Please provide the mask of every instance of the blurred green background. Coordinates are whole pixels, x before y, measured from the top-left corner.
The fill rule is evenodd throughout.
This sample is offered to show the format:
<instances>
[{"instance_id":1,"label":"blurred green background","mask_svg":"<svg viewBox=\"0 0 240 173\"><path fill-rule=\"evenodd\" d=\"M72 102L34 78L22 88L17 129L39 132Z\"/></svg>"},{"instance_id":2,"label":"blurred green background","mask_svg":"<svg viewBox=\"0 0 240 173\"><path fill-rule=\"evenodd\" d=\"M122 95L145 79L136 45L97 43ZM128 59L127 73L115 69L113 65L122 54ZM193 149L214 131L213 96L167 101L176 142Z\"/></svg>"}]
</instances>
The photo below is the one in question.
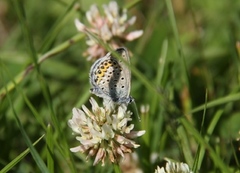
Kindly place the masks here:
<instances>
[{"instance_id":1,"label":"blurred green background","mask_svg":"<svg viewBox=\"0 0 240 173\"><path fill-rule=\"evenodd\" d=\"M240 1L232 0L211 1L207 0L167 0L163 1L151 0L134 1L117 1L120 7L129 7L127 16L137 16L137 21L131 30L143 29L144 33L142 37L125 45L132 53L131 61L133 70L131 95L135 98L138 110L143 105L149 105L149 112L140 113L142 121L138 122L136 114L132 117L137 130L146 130L146 134L137 141L141 146L136 151L138 158L138 167L144 172L153 172L157 165L162 165L163 158L167 157L177 161L187 163L193 170L201 172L237 172L240 167L239 138L240 124L240 45L237 44L240 39ZM0 169L10 165L10 172L43 172L36 160L50 163L49 172L113 172L113 168L109 162L107 167L92 166L92 160L86 163L84 154L69 153L69 148L78 145L66 121L71 118L71 111L73 107L79 107L83 104L90 106L88 100L91 95L88 75L92 62L87 61L82 54L87 49L86 40L75 28L74 19L78 18L87 25L85 13L94 2L100 7L110 1L102 0L98 1L44 0L12 0L6 1L0 0L0 147ZM37 154L32 150L29 154L10 163L14 159L18 157L29 145L21 130L22 128L33 143L44 134L47 135L37 143L35 147ZM34 62L34 49L39 58L48 58L36 68L30 67ZM46 54L58 48L51 57ZM22 25L24 20L29 31ZM26 19L22 20L20 14L24 14ZM19 119L21 126L16 120L16 115ZM129 109L135 109L130 104ZM101 99L94 97L101 103ZM33 158L39 154L40 158Z\"/></svg>"}]
</instances>

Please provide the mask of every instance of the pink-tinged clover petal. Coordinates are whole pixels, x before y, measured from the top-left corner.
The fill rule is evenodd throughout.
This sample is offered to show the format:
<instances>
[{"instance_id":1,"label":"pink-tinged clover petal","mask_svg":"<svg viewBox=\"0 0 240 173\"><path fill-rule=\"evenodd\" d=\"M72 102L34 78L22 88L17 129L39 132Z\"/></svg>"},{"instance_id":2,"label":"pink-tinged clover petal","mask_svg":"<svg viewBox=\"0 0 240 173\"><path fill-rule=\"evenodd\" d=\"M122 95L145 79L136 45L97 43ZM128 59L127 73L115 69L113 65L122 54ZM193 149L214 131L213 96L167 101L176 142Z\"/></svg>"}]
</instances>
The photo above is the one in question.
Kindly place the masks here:
<instances>
[{"instance_id":1,"label":"pink-tinged clover petal","mask_svg":"<svg viewBox=\"0 0 240 173\"><path fill-rule=\"evenodd\" d=\"M104 158L106 154L105 149L101 148L100 147L95 158L93 165L95 165L101 161L102 159L103 163L102 161L103 164L104 166L104 161L103 161L104 159L102 158Z\"/></svg>"},{"instance_id":2,"label":"pink-tinged clover petal","mask_svg":"<svg viewBox=\"0 0 240 173\"><path fill-rule=\"evenodd\" d=\"M88 155L90 156L94 156L97 152L98 150L96 148L92 148L91 151L90 149Z\"/></svg>"},{"instance_id":3,"label":"pink-tinged clover petal","mask_svg":"<svg viewBox=\"0 0 240 173\"><path fill-rule=\"evenodd\" d=\"M121 148L119 147L117 149L117 153L120 155L122 155L120 156L124 158L124 154Z\"/></svg>"},{"instance_id":4,"label":"pink-tinged clover petal","mask_svg":"<svg viewBox=\"0 0 240 173\"><path fill-rule=\"evenodd\" d=\"M139 30L131 32L125 36L125 39L129 41L131 41L138 38L143 34L143 30Z\"/></svg>"},{"instance_id":5,"label":"pink-tinged clover petal","mask_svg":"<svg viewBox=\"0 0 240 173\"><path fill-rule=\"evenodd\" d=\"M79 152L81 150L81 146L76 146L78 147L70 148L71 153L72 152Z\"/></svg>"},{"instance_id":6,"label":"pink-tinged clover petal","mask_svg":"<svg viewBox=\"0 0 240 173\"><path fill-rule=\"evenodd\" d=\"M89 149L89 146L85 146L81 145L82 146L79 146L71 148L70 149L71 152L79 152L83 153Z\"/></svg>"},{"instance_id":7,"label":"pink-tinged clover petal","mask_svg":"<svg viewBox=\"0 0 240 173\"><path fill-rule=\"evenodd\" d=\"M139 137L145 134L146 131L144 130L140 131L131 131L130 133L126 134L126 138L127 137L131 139L135 139L133 138Z\"/></svg>"}]
</instances>

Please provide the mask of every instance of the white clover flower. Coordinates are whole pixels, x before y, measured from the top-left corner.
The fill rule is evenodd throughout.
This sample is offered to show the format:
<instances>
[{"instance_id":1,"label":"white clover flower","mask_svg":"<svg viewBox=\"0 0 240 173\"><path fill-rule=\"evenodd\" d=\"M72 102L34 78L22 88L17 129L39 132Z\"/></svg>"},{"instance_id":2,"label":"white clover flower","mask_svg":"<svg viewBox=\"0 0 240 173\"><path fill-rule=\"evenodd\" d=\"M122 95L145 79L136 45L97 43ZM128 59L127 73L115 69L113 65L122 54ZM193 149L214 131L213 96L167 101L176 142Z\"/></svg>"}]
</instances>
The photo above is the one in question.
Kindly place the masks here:
<instances>
[{"instance_id":1,"label":"white clover flower","mask_svg":"<svg viewBox=\"0 0 240 173\"><path fill-rule=\"evenodd\" d=\"M108 157L110 161L114 163L118 162L120 158L123 158L125 153L132 153L134 148L138 148L140 145L136 144L133 139L143 135L146 131L133 131L134 126L133 124L127 125L131 120L131 112L127 111L127 107L124 105L118 106L116 111L103 107L99 107L96 101L92 98L90 98L90 102L92 106L92 112L86 106L82 105L82 110L77 108L73 108L73 117L68 122L69 127L72 128L73 132L77 135L76 139L80 142L80 145L76 147L69 149L73 152L81 152L87 154L87 159L91 156L95 156L95 159L93 165L95 165L101 161L103 166L105 163L105 158Z\"/></svg>"},{"instance_id":2,"label":"white clover flower","mask_svg":"<svg viewBox=\"0 0 240 173\"><path fill-rule=\"evenodd\" d=\"M158 165L156 170L155 168L155 173L166 173L163 167L160 168Z\"/></svg>"},{"instance_id":3,"label":"white clover flower","mask_svg":"<svg viewBox=\"0 0 240 173\"><path fill-rule=\"evenodd\" d=\"M193 173L189 168L189 167L186 163L178 162L173 162L169 159L164 159L168 161L167 162L165 168L163 167L160 168L158 165L156 170L155 168L155 173Z\"/></svg>"},{"instance_id":4,"label":"white clover flower","mask_svg":"<svg viewBox=\"0 0 240 173\"><path fill-rule=\"evenodd\" d=\"M83 32L88 35L88 39L86 43L89 47L83 55L88 56L88 60L99 58L103 56L107 53L104 47L103 47L88 33L90 32L109 45L114 49L121 47L124 41L130 41L134 40L138 38L143 34L143 30L138 30L127 33L126 31L128 27L134 24L136 20L135 16L129 19L128 18L126 9L120 10L118 5L116 1L111 1L108 5L104 4L103 7L104 14L100 13L98 8L95 4L90 7L90 10L86 12L86 17L90 25L89 27L85 25L77 19L75 19L75 24L77 28L80 32Z\"/></svg>"}]
</instances>

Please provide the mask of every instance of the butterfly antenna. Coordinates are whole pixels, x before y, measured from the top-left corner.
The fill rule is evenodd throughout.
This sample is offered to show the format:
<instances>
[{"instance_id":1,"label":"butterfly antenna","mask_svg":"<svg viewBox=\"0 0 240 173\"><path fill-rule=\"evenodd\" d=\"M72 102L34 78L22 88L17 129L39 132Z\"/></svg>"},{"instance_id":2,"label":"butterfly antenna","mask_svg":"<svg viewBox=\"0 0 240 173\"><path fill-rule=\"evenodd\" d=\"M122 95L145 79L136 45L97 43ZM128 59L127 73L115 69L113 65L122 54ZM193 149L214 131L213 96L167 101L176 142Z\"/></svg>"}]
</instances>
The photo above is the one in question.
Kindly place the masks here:
<instances>
[{"instance_id":1,"label":"butterfly antenna","mask_svg":"<svg viewBox=\"0 0 240 173\"><path fill-rule=\"evenodd\" d=\"M132 101L134 108L135 112L137 115L139 122L141 122L141 118L140 118L139 114L135 100Z\"/></svg>"}]
</instances>

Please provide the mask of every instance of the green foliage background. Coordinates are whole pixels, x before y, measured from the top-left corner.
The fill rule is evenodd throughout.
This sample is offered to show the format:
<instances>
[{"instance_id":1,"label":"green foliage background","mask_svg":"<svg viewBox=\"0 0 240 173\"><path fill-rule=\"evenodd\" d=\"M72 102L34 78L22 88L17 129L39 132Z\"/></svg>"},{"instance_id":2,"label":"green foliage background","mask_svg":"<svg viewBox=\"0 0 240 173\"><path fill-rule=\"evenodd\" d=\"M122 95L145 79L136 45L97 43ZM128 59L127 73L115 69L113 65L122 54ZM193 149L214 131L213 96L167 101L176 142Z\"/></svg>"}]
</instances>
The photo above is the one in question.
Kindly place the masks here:
<instances>
[{"instance_id":1,"label":"green foliage background","mask_svg":"<svg viewBox=\"0 0 240 173\"><path fill-rule=\"evenodd\" d=\"M240 63L239 59L240 47L235 47L240 39L240 1L228 0L217 1L201 0L167 0L163 1L151 0L129 1L117 1L121 7L129 7L128 16L137 15L137 21L133 29L143 29L144 33L142 37L125 45L132 53L131 61L132 79L131 95L135 98L138 110L141 105L149 105L149 112L141 115L142 122L137 121L137 116L132 116L136 129L146 130L146 134L138 140L140 147L136 151L139 161L139 167L145 172L153 172L157 165L163 166L163 158L167 157L177 161L187 163L194 172L239 172L239 149L240 145L237 139L240 129ZM98 1L44 0L16 0L6 1L0 0L0 136L0 166L1 172L64 172L114 172L113 166L109 163L104 167L99 166L93 167L91 158L87 163L84 155L70 153L69 148L79 145L71 133L71 129L66 125L71 116L72 107L79 107L83 104L90 106L88 100L90 96L88 75L92 62L86 61L82 54L86 49L85 37L75 29L74 19L78 18L86 24L85 13L94 2L100 6L109 2L105 0ZM158 157L153 162L151 158L155 155ZM101 99L94 97L101 103ZM130 104L129 108L134 110Z\"/></svg>"}]
</instances>

